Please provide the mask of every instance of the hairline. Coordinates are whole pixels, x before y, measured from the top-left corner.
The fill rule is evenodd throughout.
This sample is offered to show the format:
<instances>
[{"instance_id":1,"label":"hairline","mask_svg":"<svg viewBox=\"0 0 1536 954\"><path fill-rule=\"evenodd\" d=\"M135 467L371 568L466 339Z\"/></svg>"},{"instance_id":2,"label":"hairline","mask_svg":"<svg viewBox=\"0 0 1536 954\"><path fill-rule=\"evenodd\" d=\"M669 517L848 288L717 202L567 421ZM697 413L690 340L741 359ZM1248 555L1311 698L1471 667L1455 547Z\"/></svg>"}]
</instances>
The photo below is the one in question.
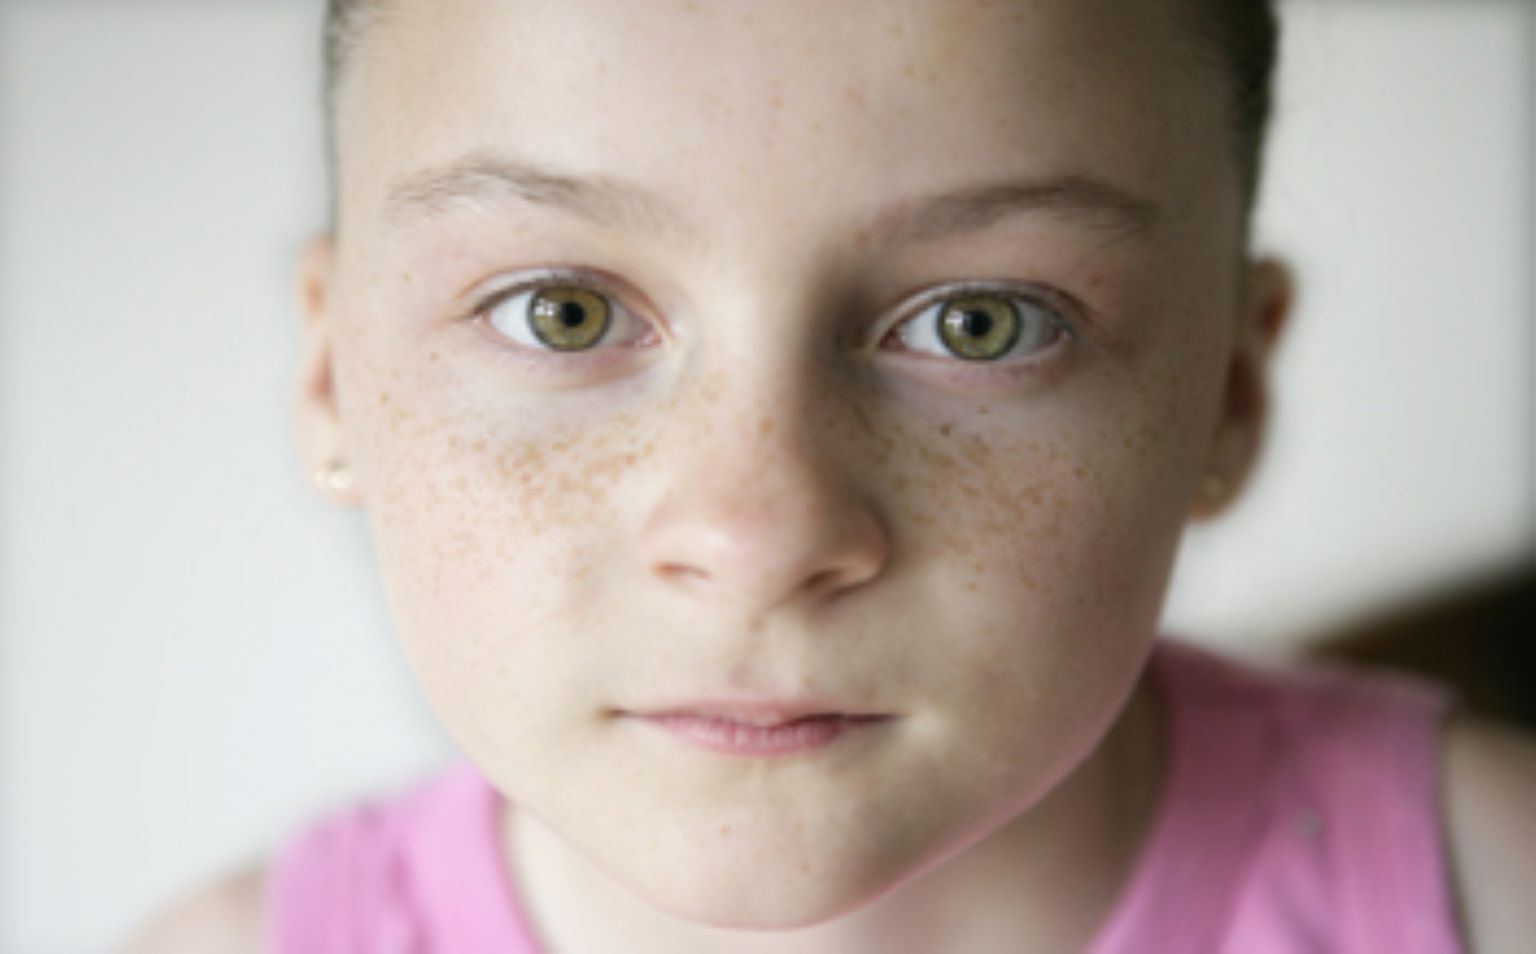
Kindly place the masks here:
<instances>
[{"instance_id":1,"label":"hairline","mask_svg":"<svg viewBox=\"0 0 1536 954\"><path fill-rule=\"evenodd\" d=\"M1238 40L1229 35L1237 29L1237 21L1220 19L1222 15L1211 12L1212 0L1175 0L1186 28L1194 36L1193 53L1200 68L1212 68L1228 87L1227 123L1241 206L1241 243L1246 249L1263 180L1273 108L1273 93L1279 50L1271 51L1264 81L1257 90L1250 89L1239 57ZM338 225L339 182L338 111L356 48L379 21L400 4L401 0L327 0L324 40L323 132L329 200L329 220L333 229ZM1263 4L1266 16L1273 17L1273 0L1251 0ZM1279 30L1274 30L1274 40L1278 47ZM1215 5L1234 0L1214 0ZM1259 102L1250 98L1257 91Z\"/></svg>"}]
</instances>

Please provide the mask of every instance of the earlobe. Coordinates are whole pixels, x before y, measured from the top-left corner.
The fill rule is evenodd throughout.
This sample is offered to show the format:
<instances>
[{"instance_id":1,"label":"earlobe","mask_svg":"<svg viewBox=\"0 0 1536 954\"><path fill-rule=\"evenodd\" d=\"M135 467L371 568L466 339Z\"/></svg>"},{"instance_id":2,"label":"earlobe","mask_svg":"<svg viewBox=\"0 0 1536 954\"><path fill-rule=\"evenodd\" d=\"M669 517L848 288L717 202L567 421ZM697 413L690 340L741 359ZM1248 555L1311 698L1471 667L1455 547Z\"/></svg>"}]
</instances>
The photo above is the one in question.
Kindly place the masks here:
<instances>
[{"instance_id":1,"label":"earlobe","mask_svg":"<svg viewBox=\"0 0 1536 954\"><path fill-rule=\"evenodd\" d=\"M1269 406L1269 366L1273 350L1290 316L1294 293L1293 273L1285 263L1269 257L1248 265L1220 415L1207 458L1207 466L1190 511L1191 520L1210 519L1225 510L1237 497L1253 469L1265 436Z\"/></svg>"},{"instance_id":2,"label":"earlobe","mask_svg":"<svg viewBox=\"0 0 1536 954\"><path fill-rule=\"evenodd\" d=\"M1294 272L1288 264L1278 258L1265 258L1252 263L1249 267L1245 289L1244 312L1244 327L1260 357L1267 360L1285 328L1292 314L1296 286Z\"/></svg>"},{"instance_id":3,"label":"earlobe","mask_svg":"<svg viewBox=\"0 0 1536 954\"><path fill-rule=\"evenodd\" d=\"M333 275L334 247L330 236L318 236L307 242L299 263L298 288L302 315L301 342L295 398L295 425L303 461L315 487L338 504L354 505L360 502L355 481L347 456L334 385L332 335Z\"/></svg>"}]
</instances>

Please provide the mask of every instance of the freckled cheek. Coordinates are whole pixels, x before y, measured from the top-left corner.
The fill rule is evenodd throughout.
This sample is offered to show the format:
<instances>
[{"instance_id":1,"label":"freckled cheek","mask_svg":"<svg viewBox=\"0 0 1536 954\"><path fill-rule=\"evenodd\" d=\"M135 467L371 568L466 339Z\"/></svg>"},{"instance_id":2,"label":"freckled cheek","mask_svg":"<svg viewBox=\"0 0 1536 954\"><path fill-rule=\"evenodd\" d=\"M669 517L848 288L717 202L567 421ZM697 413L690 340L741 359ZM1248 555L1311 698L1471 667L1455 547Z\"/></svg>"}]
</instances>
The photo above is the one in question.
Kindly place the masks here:
<instances>
[{"instance_id":1,"label":"freckled cheek","mask_svg":"<svg viewBox=\"0 0 1536 954\"><path fill-rule=\"evenodd\" d=\"M892 470L892 486L910 547L948 562L960 592L1032 594L1025 603L1046 612L1057 601L1083 602L1104 589L1106 579L1147 591L1142 579L1156 580L1182 526L1193 440L1149 411L1099 417L1116 423L1009 435L1000 429L911 440L910 451Z\"/></svg>"},{"instance_id":2,"label":"freckled cheek","mask_svg":"<svg viewBox=\"0 0 1536 954\"><path fill-rule=\"evenodd\" d=\"M429 401L416 400L418 411L405 420L377 414L368 430L372 465L366 502L388 588L409 605L403 609L421 631L462 633L462 640L503 640L548 627L579 628L602 572L600 561L621 550L609 536L619 524L613 512L614 490L650 451L650 442L633 438L620 421L598 427L532 427L522 414L448 407L433 412Z\"/></svg>"},{"instance_id":3,"label":"freckled cheek","mask_svg":"<svg viewBox=\"0 0 1536 954\"><path fill-rule=\"evenodd\" d=\"M1070 451L1057 440L1013 437L992 430L966 434L937 432L904 440L905 452L892 464L890 484L898 505L898 519L907 525L907 545L917 555L936 557L963 571L963 590L974 592L984 586L986 577L1006 576L1016 584L1032 587L1040 582L1039 564L1049 563L1049 553L1064 538L1066 517L1073 508Z\"/></svg>"}]
</instances>

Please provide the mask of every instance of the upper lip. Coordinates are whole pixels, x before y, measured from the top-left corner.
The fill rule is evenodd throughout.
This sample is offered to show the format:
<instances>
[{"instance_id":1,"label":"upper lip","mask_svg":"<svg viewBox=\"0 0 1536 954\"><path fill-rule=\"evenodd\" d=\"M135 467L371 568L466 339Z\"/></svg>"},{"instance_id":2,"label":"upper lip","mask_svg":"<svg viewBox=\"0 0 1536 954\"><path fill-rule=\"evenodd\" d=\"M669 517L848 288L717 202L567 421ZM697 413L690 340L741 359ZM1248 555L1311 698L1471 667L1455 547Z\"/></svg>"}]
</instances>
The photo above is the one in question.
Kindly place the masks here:
<instances>
[{"instance_id":1,"label":"upper lip","mask_svg":"<svg viewBox=\"0 0 1536 954\"><path fill-rule=\"evenodd\" d=\"M774 727L814 717L870 718L885 717L885 713L854 711L845 706L813 700L746 700L710 699L640 710L627 711L623 714L649 718L690 716L715 719L761 727Z\"/></svg>"}]
</instances>

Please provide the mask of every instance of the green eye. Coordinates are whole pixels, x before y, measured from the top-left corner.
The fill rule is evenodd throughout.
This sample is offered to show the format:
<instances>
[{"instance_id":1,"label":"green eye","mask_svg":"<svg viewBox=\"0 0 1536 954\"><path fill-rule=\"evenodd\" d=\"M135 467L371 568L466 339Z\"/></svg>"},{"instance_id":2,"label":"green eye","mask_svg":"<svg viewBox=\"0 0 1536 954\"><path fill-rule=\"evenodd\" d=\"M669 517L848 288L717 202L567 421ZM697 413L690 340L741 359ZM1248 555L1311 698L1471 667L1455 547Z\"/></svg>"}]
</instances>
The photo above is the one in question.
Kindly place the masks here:
<instances>
[{"instance_id":1,"label":"green eye","mask_svg":"<svg viewBox=\"0 0 1536 954\"><path fill-rule=\"evenodd\" d=\"M933 301L894 328L891 334L905 350L941 358L955 358L975 363L1000 362L1004 359L1026 359L1047 351L1070 332L1070 327L1057 311L1032 295L1004 290L983 290L962 291Z\"/></svg>"},{"instance_id":2,"label":"green eye","mask_svg":"<svg viewBox=\"0 0 1536 954\"><path fill-rule=\"evenodd\" d=\"M551 286L539 290L528 296L527 322L540 342L557 351L577 351L589 349L602 340L611 325L611 306L604 296L584 288Z\"/></svg>"},{"instance_id":3,"label":"green eye","mask_svg":"<svg viewBox=\"0 0 1536 954\"><path fill-rule=\"evenodd\" d=\"M996 295L970 295L950 300L944 304L937 319L939 336L945 348L957 357L975 361L995 360L1007 354L1020 339L1021 319L1012 300Z\"/></svg>"}]
</instances>

